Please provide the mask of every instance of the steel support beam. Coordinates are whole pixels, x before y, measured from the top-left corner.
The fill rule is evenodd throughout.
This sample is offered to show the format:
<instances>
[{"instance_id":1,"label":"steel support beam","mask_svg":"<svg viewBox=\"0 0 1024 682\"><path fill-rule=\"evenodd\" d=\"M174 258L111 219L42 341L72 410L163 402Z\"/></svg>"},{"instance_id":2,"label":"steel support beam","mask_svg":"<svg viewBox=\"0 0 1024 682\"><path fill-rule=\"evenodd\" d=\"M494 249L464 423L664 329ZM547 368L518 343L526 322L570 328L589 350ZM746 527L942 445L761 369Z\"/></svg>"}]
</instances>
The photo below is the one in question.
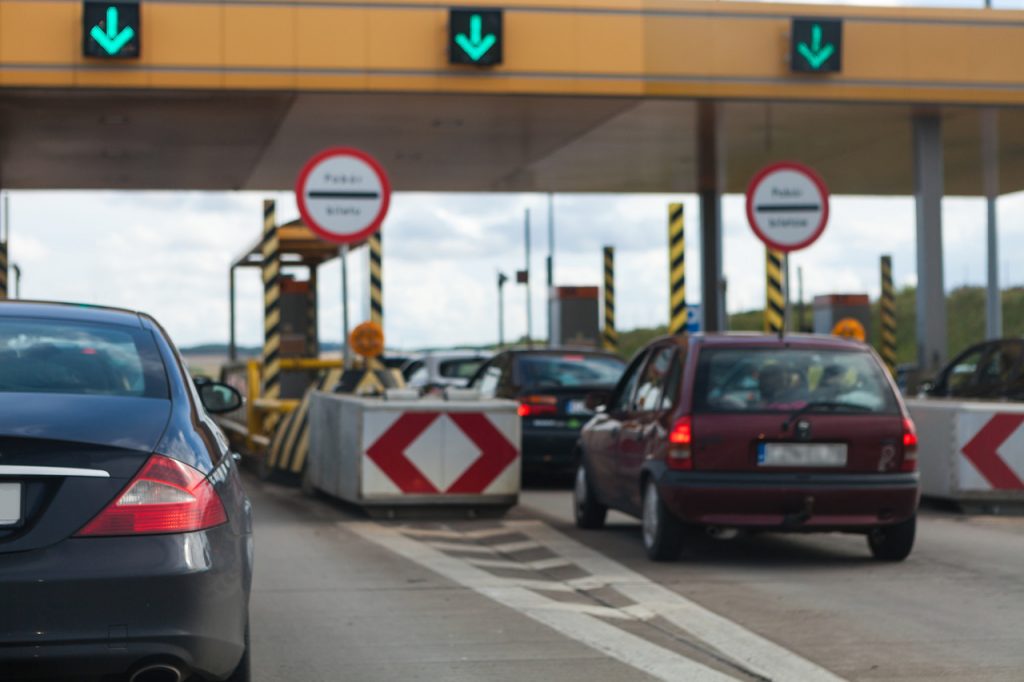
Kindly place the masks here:
<instances>
[{"instance_id":1,"label":"steel support beam","mask_svg":"<svg viewBox=\"0 0 1024 682\"><path fill-rule=\"evenodd\" d=\"M998 116L996 109L986 109L981 112L982 169L983 189L986 198L987 218L987 284L986 307L986 338L991 339L1000 338L1003 333L1000 286L999 281L998 261L997 216L996 211L999 192Z\"/></svg>"},{"instance_id":2,"label":"steel support beam","mask_svg":"<svg viewBox=\"0 0 1024 682\"><path fill-rule=\"evenodd\" d=\"M237 361L236 315L236 266L232 265L229 269L229 346L228 353L230 362Z\"/></svg>"},{"instance_id":3,"label":"steel support beam","mask_svg":"<svg viewBox=\"0 0 1024 682\"><path fill-rule=\"evenodd\" d=\"M925 375L935 374L947 359L947 318L944 288L942 231L942 200L944 192L944 163L941 116L937 113L921 113L913 117L913 141L916 212L917 267L918 277L916 299L918 364Z\"/></svg>"},{"instance_id":4,"label":"steel support beam","mask_svg":"<svg viewBox=\"0 0 1024 682\"><path fill-rule=\"evenodd\" d=\"M722 331L726 330L725 282L723 278L722 239L722 193L724 186L724 146L722 142L722 128L719 124L720 108L712 101L700 101L697 106L697 144L698 192L701 221L701 268L703 323L705 331Z\"/></svg>"}]
</instances>

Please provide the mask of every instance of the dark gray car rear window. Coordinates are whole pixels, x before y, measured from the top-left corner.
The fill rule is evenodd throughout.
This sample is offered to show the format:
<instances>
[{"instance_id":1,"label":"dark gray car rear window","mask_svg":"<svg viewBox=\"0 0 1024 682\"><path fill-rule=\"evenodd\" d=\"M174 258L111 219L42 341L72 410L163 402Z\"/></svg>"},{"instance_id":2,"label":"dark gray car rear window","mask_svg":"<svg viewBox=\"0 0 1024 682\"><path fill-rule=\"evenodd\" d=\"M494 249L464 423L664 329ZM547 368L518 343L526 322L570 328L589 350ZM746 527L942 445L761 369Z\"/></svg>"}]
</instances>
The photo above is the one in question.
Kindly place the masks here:
<instances>
[{"instance_id":1,"label":"dark gray car rear window","mask_svg":"<svg viewBox=\"0 0 1024 682\"><path fill-rule=\"evenodd\" d=\"M151 333L144 329L121 326L85 323L76 321L0 317L0 393L49 393L157 398L168 399L169 391L164 366Z\"/></svg>"},{"instance_id":2,"label":"dark gray car rear window","mask_svg":"<svg viewBox=\"0 0 1024 682\"><path fill-rule=\"evenodd\" d=\"M517 357L519 381L524 388L561 387L569 387L583 385L607 385L612 386L617 383L625 367L625 363L620 359L609 356L576 352L568 352L559 354L525 354Z\"/></svg>"},{"instance_id":3,"label":"dark gray car rear window","mask_svg":"<svg viewBox=\"0 0 1024 682\"><path fill-rule=\"evenodd\" d=\"M694 410L704 412L785 412L808 407L833 411L867 413L897 413L898 405L881 366L868 351L822 350L795 348L707 348L700 353L694 393Z\"/></svg>"}]
</instances>

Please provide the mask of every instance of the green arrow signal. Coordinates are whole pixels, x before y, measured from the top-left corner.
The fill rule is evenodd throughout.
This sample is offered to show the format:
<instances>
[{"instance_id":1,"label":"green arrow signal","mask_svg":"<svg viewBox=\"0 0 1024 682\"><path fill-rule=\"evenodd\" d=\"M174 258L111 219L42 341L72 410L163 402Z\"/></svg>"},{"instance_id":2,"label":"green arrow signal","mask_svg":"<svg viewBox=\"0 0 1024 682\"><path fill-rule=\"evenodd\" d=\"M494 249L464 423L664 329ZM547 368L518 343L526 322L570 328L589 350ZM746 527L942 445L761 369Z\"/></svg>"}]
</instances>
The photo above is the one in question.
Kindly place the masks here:
<instances>
[{"instance_id":1,"label":"green arrow signal","mask_svg":"<svg viewBox=\"0 0 1024 682\"><path fill-rule=\"evenodd\" d=\"M460 33L455 36L455 41L472 61L479 61L497 41L497 37L493 34L482 35L482 17L478 14L473 14L470 18L470 36L468 39L465 34Z\"/></svg>"},{"instance_id":2,"label":"green arrow signal","mask_svg":"<svg viewBox=\"0 0 1024 682\"><path fill-rule=\"evenodd\" d=\"M809 48L805 42L800 42L797 47L799 54L805 58L811 68L815 70L820 69L835 51L835 45L831 43L822 46L822 30L820 24L813 24L811 31L811 45Z\"/></svg>"},{"instance_id":3,"label":"green arrow signal","mask_svg":"<svg viewBox=\"0 0 1024 682\"><path fill-rule=\"evenodd\" d=\"M102 49L112 56L118 53L135 35L135 31L131 26L127 26L118 32L119 15L117 7L108 7L106 14L106 33L97 25L91 28L90 35Z\"/></svg>"}]
</instances>

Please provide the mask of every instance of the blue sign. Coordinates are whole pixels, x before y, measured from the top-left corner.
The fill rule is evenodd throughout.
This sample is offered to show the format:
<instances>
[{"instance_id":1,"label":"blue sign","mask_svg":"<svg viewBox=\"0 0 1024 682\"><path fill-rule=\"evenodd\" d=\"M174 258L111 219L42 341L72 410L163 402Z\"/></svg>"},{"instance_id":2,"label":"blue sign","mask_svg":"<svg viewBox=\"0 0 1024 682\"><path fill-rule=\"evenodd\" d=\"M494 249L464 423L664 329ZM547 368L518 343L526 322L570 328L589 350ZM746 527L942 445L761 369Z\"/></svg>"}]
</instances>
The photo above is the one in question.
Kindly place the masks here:
<instances>
[{"instance_id":1,"label":"blue sign","mask_svg":"<svg viewBox=\"0 0 1024 682\"><path fill-rule=\"evenodd\" d=\"M685 327L686 333L696 333L701 331L703 326L703 313L701 304L687 304L687 317Z\"/></svg>"}]
</instances>

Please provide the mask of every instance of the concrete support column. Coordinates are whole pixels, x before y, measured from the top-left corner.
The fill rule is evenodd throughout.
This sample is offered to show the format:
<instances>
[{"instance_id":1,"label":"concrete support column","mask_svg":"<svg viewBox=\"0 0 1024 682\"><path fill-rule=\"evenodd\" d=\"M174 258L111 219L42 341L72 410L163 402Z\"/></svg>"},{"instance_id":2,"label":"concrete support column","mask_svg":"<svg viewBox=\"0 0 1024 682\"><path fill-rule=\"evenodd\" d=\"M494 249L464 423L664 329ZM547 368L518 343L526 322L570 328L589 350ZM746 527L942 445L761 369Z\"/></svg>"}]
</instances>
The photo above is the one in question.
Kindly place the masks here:
<instances>
[{"instance_id":1,"label":"concrete support column","mask_svg":"<svg viewBox=\"0 0 1024 682\"><path fill-rule=\"evenodd\" d=\"M8 276L9 272L8 251L8 246L10 233L9 218L9 196L0 190L0 301L9 298L9 289Z\"/></svg>"},{"instance_id":2,"label":"concrete support column","mask_svg":"<svg viewBox=\"0 0 1024 682\"><path fill-rule=\"evenodd\" d=\"M233 362L237 361L236 315L236 268L233 264L229 269L229 345L228 349L229 361Z\"/></svg>"},{"instance_id":3,"label":"concrete support column","mask_svg":"<svg viewBox=\"0 0 1024 682\"><path fill-rule=\"evenodd\" d=\"M947 359L947 317L944 287L941 201L944 193L944 163L941 116L936 113L916 114L913 119L913 140L916 211L917 265L918 276L916 302L918 363L925 375L935 374Z\"/></svg>"},{"instance_id":4,"label":"concrete support column","mask_svg":"<svg viewBox=\"0 0 1024 682\"><path fill-rule=\"evenodd\" d=\"M999 192L998 119L998 111L990 108L981 111L982 164L983 188L986 197L987 219L987 284L986 307L986 338L991 339L1000 338L1003 333L1000 286L999 281L998 258L997 219L996 211Z\"/></svg>"},{"instance_id":5,"label":"concrete support column","mask_svg":"<svg viewBox=\"0 0 1024 682\"><path fill-rule=\"evenodd\" d=\"M725 283L723 278L722 237L722 193L724 185L724 148L718 108L713 101L702 101L697 103L697 145L698 191L701 219L701 269L703 322L705 331L724 331L726 327Z\"/></svg>"}]
</instances>

